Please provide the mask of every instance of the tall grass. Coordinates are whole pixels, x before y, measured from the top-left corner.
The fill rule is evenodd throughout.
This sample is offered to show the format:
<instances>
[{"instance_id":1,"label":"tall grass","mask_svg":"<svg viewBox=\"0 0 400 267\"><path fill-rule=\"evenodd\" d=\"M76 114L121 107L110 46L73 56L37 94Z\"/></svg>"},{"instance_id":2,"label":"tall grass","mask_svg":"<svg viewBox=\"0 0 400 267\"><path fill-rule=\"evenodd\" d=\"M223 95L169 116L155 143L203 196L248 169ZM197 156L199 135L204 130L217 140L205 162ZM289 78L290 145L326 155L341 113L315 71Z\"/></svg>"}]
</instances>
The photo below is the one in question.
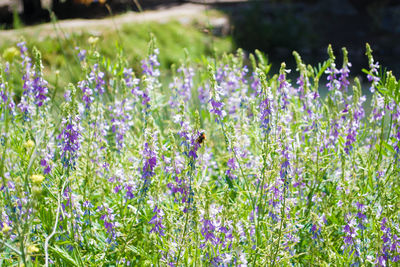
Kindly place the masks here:
<instances>
[{"instance_id":1,"label":"tall grass","mask_svg":"<svg viewBox=\"0 0 400 267\"><path fill-rule=\"evenodd\" d=\"M5 52L1 66L1 135L0 258L3 265L105 266L189 266L374 265L395 265L399 258L399 180L400 102L399 83L390 72L383 73L373 58L371 49L367 46L369 66L365 72L372 86L371 115L364 114L365 102L358 80L351 84L348 79L351 66L343 49L344 64L339 69L335 64L335 56L329 46L327 60L317 68L305 65L296 52L298 79L290 82L284 62L278 74L271 74L267 59L259 52L249 57L250 66L244 65L244 53L197 57L196 51L203 52L190 46L185 60L168 70L170 83L164 83L160 63L168 65L178 59L168 60L169 39L179 40L179 30L174 37L159 34L158 43L168 43L166 50L158 49L154 38L146 50L136 43L119 49L103 51L98 39L90 38L90 45L75 50L76 60L68 63L78 74L61 91L64 96L61 104L57 101L55 90L59 86L45 80L48 70L42 65L49 50L28 49L23 42ZM318 97L321 82L330 90L326 98ZM61 70L57 75L68 81L67 71ZM140 63L129 51L142 55ZM16 98L20 83L24 91Z\"/></svg>"}]
</instances>

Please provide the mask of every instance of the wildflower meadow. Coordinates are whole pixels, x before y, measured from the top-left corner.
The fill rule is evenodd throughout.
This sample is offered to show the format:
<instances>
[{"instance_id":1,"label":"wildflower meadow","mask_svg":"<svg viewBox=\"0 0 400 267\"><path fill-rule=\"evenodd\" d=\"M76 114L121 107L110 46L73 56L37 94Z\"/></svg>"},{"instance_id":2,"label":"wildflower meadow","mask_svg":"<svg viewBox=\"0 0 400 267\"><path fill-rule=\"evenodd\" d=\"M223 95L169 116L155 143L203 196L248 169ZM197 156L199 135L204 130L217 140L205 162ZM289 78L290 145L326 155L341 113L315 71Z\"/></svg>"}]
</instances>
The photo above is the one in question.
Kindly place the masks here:
<instances>
[{"instance_id":1,"label":"wildflower meadow","mask_svg":"<svg viewBox=\"0 0 400 267\"><path fill-rule=\"evenodd\" d=\"M41 50L28 49L24 41L1 52L0 69L0 266L329 266L398 266L400 257L400 85L392 73L375 61L370 46L365 46L368 61L362 83L350 74L351 68L346 49L339 55L335 55L329 46L326 60L317 66L306 65L294 51L297 67L290 71L283 62L278 73L272 73L268 60L260 51L248 55L241 50L222 56L195 58L184 52L181 63L162 72L158 59L157 42L152 38L148 51L144 51L140 72L134 72L125 59L123 48L116 48L114 57L104 56L97 51L95 38L91 38L87 46L76 49L76 62L81 68L79 82L60 88L58 81L63 79L63 73L56 73L54 82L47 82L48 69L43 68ZM335 65L338 56L343 57L343 66Z\"/></svg>"}]
</instances>

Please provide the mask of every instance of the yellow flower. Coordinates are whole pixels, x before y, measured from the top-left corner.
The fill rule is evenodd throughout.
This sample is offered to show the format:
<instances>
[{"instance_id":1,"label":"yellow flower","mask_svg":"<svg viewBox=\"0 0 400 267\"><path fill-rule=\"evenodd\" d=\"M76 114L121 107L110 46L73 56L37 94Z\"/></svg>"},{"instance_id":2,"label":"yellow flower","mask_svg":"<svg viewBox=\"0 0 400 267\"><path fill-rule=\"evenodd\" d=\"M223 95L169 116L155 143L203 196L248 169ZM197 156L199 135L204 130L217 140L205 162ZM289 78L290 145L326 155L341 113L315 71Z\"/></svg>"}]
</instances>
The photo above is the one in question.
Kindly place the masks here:
<instances>
[{"instance_id":1,"label":"yellow flower","mask_svg":"<svg viewBox=\"0 0 400 267\"><path fill-rule=\"evenodd\" d=\"M39 174L34 174L36 175L33 175L30 177L33 183L38 184L39 184L44 180L44 176Z\"/></svg>"},{"instance_id":2,"label":"yellow flower","mask_svg":"<svg viewBox=\"0 0 400 267\"><path fill-rule=\"evenodd\" d=\"M9 231L10 230L12 229L7 225L9 224L3 223L3 225L2 232L5 233Z\"/></svg>"},{"instance_id":3,"label":"yellow flower","mask_svg":"<svg viewBox=\"0 0 400 267\"><path fill-rule=\"evenodd\" d=\"M42 191L42 187L41 186L37 186L36 185L32 186L32 194L35 196L40 196L40 195Z\"/></svg>"},{"instance_id":4,"label":"yellow flower","mask_svg":"<svg viewBox=\"0 0 400 267\"><path fill-rule=\"evenodd\" d=\"M28 149L32 148L36 145L35 144L33 140L29 140L24 143L24 147Z\"/></svg>"},{"instance_id":5,"label":"yellow flower","mask_svg":"<svg viewBox=\"0 0 400 267\"><path fill-rule=\"evenodd\" d=\"M39 249L34 245L29 245L27 249L28 254L38 253L39 251Z\"/></svg>"},{"instance_id":6,"label":"yellow flower","mask_svg":"<svg viewBox=\"0 0 400 267\"><path fill-rule=\"evenodd\" d=\"M99 38L98 37L90 36L88 39L88 43L92 45L95 45L99 40Z\"/></svg>"},{"instance_id":7,"label":"yellow flower","mask_svg":"<svg viewBox=\"0 0 400 267\"><path fill-rule=\"evenodd\" d=\"M20 55L20 54L19 50L15 47L10 47L6 49L3 53L3 57L6 61L11 62L13 59L15 57L19 55Z\"/></svg>"}]
</instances>

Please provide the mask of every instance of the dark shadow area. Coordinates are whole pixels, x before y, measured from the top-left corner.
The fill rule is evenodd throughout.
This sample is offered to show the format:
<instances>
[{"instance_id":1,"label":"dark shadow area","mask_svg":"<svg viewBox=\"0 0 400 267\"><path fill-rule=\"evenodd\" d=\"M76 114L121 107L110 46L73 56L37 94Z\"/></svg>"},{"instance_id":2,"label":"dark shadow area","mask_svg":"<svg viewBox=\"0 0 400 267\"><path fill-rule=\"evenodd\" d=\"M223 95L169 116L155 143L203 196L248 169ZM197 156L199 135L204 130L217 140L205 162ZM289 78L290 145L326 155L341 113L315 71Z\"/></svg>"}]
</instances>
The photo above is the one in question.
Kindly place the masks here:
<instances>
[{"instance_id":1,"label":"dark shadow area","mask_svg":"<svg viewBox=\"0 0 400 267\"><path fill-rule=\"evenodd\" d=\"M177 5L183 1L175 0L140 0L136 1L132 0L110 0L106 1L107 5L99 2L100 1L93 2L88 5L82 4L77 4L71 1L63 2L59 0L55 0L52 8L56 15L58 19L77 18L100 18L105 16L110 15L110 11L115 14L131 11L137 12L141 10L151 10L169 7Z\"/></svg>"},{"instance_id":2,"label":"dark shadow area","mask_svg":"<svg viewBox=\"0 0 400 267\"><path fill-rule=\"evenodd\" d=\"M87 19L101 18L113 14L117 14L129 11L152 10L174 6L185 2L181 0L109 0L105 1L95 0L52 0L51 5L51 9L55 14L58 19L84 18ZM12 29L15 25L15 20L18 20L25 25L32 25L50 21L50 11L44 8L40 0L21 0L22 12L16 12L10 2L3 5L0 4L0 29Z\"/></svg>"},{"instance_id":3,"label":"dark shadow area","mask_svg":"<svg viewBox=\"0 0 400 267\"><path fill-rule=\"evenodd\" d=\"M314 65L327 59L326 51L328 44L332 44L337 58L337 65L341 65L341 48L346 47L349 52L349 60L353 64L352 71L353 75L360 75L362 68L368 68L365 52L365 43L369 42L374 51L374 57L383 66L392 70L398 77L400 73L400 47L397 43L400 39L400 0L255 0L251 1L225 0L106 0L107 6L100 0L52 0L52 8L58 19L79 18L99 18L109 15L128 11L151 10L173 6L188 2L208 5L220 10L229 16L228 34L232 35L237 48L241 47L248 52L253 52L256 48L266 52L274 68L279 68L280 62L285 61L290 69L295 69L295 61L292 55L293 50L298 51L306 63ZM25 12L19 14L22 23L28 25L50 20L49 11L42 8L40 0L20 0L26 4ZM10 8L0 6L0 23L3 28L10 28L15 24L16 14Z\"/></svg>"},{"instance_id":4,"label":"dark shadow area","mask_svg":"<svg viewBox=\"0 0 400 267\"><path fill-rule=\"evenodd\" d=\"M237 46L242 48L249 52L259 49L265 52L269 57L275 68L279 68L280 62L285 61L290 68L295 69L295 61L292 55L293 50L298 51L306 63L314 64L328 59L326 51L328 44L332 44L339 66L342 57L341 48L346 47L349 52L349 59L353 66L351 70L353 75L360 75L362 68L368 68L368 63L365 54L365 43L369 42L374 51L374 57L383 66L392 70L396 75L400 75L400 47L397 43L400 39L400 1L370 0L313 0L271 1L252 1L245 3L232 3L228 5L216 5L216 7L229 15L231 27L231 33Z\"/></svg>"}]
</instances>

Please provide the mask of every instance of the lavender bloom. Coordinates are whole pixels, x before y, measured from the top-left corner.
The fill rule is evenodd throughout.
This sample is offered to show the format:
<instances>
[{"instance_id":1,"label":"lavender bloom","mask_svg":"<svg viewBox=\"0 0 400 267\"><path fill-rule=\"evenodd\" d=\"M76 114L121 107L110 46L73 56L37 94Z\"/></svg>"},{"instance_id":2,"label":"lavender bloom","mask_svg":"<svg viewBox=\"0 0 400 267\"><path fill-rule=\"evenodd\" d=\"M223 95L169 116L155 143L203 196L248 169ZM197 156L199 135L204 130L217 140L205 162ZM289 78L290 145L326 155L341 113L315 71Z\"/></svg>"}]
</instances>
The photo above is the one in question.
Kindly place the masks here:
<instances>
[{"instance_id":1,"label":"lavender bloom","mask_svg":"<svg viewBox=\"0 0 400 267\"><path fill-rule=\"evenodd\" d=\"M151 220L150 219L149 224L153 224L153 228L150 231L150 233L155 232L160 236L164 236L165 234L163 229L166 227L162 224L164 213L160 208L156 205L153 211L153 213L155 213Z\"/></svg>"},{"instance_id":2,"label":"lavender bloom","mask_svg":"<svg viewBox=\"0 0 400 267\"><path fill-rule=\"evenodd\" d=\"M367 216L363 213L365 210L365 205L358 202L356 204L357 209L357 213L356 215L358 223L358 228L362 231L366 229L365 224L367 220Z\"/></svg>"},{"instance_id":3,"label":"lavender bloom","mask_svg":"<svg viewBox=\"0 0 400 267\"><path fill-rule=\"evenodd\" d=\"M215 99L211 98L209 101L209 102L211 105L210 110L209 108L210 113L213 113L219 117L221 117L223 118L225 114L222 108L224 105L223 103ZM218 120L217 118L216 120Z\"/></svg>"},{"instance_id":4,"label":"lavender bloom","mask_svg":"<svg viewBox=\"0 0 400 267\"><path fill-rule=\"evenodd\" d=\"M348 79L350 71L349 67L350 68L352 66L350 62L348 62L347 65L343 66L338 72L340 75L339 80L338 78L339 84L339 85L338 89L343 92L347 92L348 88L348 86L350 85L350 81L349 83Z\"/></svg>"},{"instance_id":5,"label":"lavender bloom","mask_svg":"<svg viewBox=\"0 0 400 267\"><path fill-rule=\"evenodd\" d=\"M60 148L61 152L61 160L65 168L66 167L70 167L74 165L74 162L78 154L78 151L80 147L80 142L81 132L79 123L81 118L77 115L73 116L74 115L69 115L68 117L63 119L61 129L62 127L62 132L58 136L59 143L58 147Z\"/></svg>"},{"instance_id":6,"label":"lavender bloom","mask_svg":"<svg viewBox=\"0 0 400 267\"><path fill-rule=\"evenodd\" d=\"M373 109L371 113L370 123L371 122L377 122L381 120L385 114L384 99L384 98L382 95L378 94L374 94L373 96L372 103Z\"/></svg>"},{"instance_id":7,"label":"lavender bloom","mask_svg":"<svg viewBox=\"0 0 400 267\"><path fill-rule=\"evenodd\" d=\"M129 114L130 109L131 111L131 105L128 104L126 99L122 101L116 101L114 106L110 106L111 118L111 122L112 126L111 127L112 131L115 135L116 142L117 144L118 150L120 150L124 148L124 138L125 134L133 124L132 119L132 118Z\"/></svg>"},{"instance_id":8,"label":"lavender bloom","mask_svg":"<svg viewBox=\"0 0 400 267\"><path fill-rule=\"evenodd\" d=\"M5 108L7 107L12 113L14 112L15 104L15 103L12 96L13 94L13 92L12 91L10 96L5 88L5 84L0 82L0 107ZM8 103L8 107L7 105Z\"/></svg>"},{"instance_id":9,"label":"lavender bloom","mask_svg":"<svg viewBox=\"0 0 400 267\"><path fill-rule=\"evenodd\" d=\"M181 67L176 71L182 76L180 77L175 77L174 81L169 85L170 90L174 92L175 92L175 96L171 96L169 103L171 107L177 107L180 99L186 103L191 99L191 93L193 85L193 81L194 71L192 68L187 68Z\"/></svg>"},{"instance_id":10,"label":"lavender bloom","mask_svg":"<svg viewBox=\"0 0 400 267\"><path fill-rule=\"evenodd\" d=\"M202 250L211 251L206 248L210 248L213 253L209 254L206 254L206 259L216 266L220 266L221 265L216 263L221 263L224 261L231 261L231 257L229 257L230 251L232 247L232 243L234 239L233 234L233 230L232 221L228 220L224 220L218 216L222 210L222 206L218 206L213 203L209 208L209 216L206 216L204 210L200 210L200 217L201 227L200 232L202 236L200 247Z\"/></svg>"},{"instance_id":11,"label":"lavender bloom","mask_svg":"<svg viewBox=\"0 0 400 267\"><path fill-rule=\"evenodd\" d=\"M94 99L93 94L93 90L89 88L89 85L87 81L85 80L78 82L78 88L80 88L83 94L82 99L85 104L85 106L88 110L90 108L90 104L92 103Z\"/></svg>"},{"instance_id":12,"label":"lavender bloom","mask_svg":"<svg viewBox=\"0 0 400 267\"><path fill-rule=\"evenodd\" d=\"M227 163L228 169L225 174L231 179L235 179L237 177L235 176L234 176L233 172L236 168L237 170L237 164L236 166L235 160L234 158L230 158Z\"/></svg>"},{"instance_id":13,"label":"lavender bloom","mask_svg":"<svg viewBox=\"0 0 400 267\"><path fill-rule=\"evenodd\" d=\"M287 180L288 169L290 166L290 162L291 154L288 147L286 146L284 146L281 152L282 158L282 160L280 172L280 178L282 179L282 183L283 182Z\"/></svg>"},{"instance_id":14,"label":"lavender bloom","mask_svg":"<svg viewBox=\"0 0 400 267\"><path fill-rule=\"evenodd\" d=\"M52 168L51 160L52 156L52 152L51 154L50 149L49 146L46 150L44 157L40 160L40 164L44 169L44 174L49 174L51 172Z\"/></svg>"},{"instance_id":15,"label":"lavender bloom","mask_svg":"<svg viewBox=\"0 0 400 267\"><path fill-rule=\"evenodd\" d=\"M379 62L374 63L373 61L371 62L370 63L370 74L367 75L367 78L369 82L372 82L370 89L371 93L374 93L377 86L380 80L381 79L377 76L378 74Z\"/></svg>"},{"instance_id":16,"label":"lavender bloom","mask_svg":"<svg viewBox=\"0 0 400 267\"><path fill-rule=\"evenodd\" d=\"M318 219L316 223L313 223L311 228L310 230L312 234L312 237L310 237L314 240L320 239L322 242L323 240L321 237L321 230L323 226L323 225L327 223L326 218L324 214L322 214Z\"/></svg>"},{"instance_id":17,"label":"lavender bloom","mask_svg":"<svg viewBox=\"0 0 400 267\"><path fill-rule=\"evenodd\" d=\"M103 95L105 92L105 87L104 74L101 70L100 72L99 65L94 63L93 67L86 80L79 81L77 86L81 89L83 95L82 96L82 100L85 104L86 109L90 109L90 104L94 101L94 97Z\"/></svg>"},{"instance_id":18,"label":"lavender bloom","mask_svg":"<svg viewBox=\"0 0 400 267\"><path fill-rule=\"evenodd\" d=\"M128 89L130 89L132 94L137 97L138 96L139 96L140 91L139 84L140 80L136 78L134 78L132 69L130 67L129 69L125 68L124 68L123 72L124 78L124 80Z\"/></svg>"},{"instance_id":19,"label":"lavender bloom","mask_svg":"<svg viewBox=\"0 0 400 267\"><path fill-rule=\"evenodd\" d=\"M221 88L217 86L214 91L209 101L207 102L209 103L208 106L209 112L214 114L218 117L215 118L216 123L217 122L223 119L226 115L225 109L224 111L223 108L225 104L221 101L220 95L222 94L221 89Z\"/></svg>"},{"instance_id":20,"label":"lavender bloom","mask_svg":"<svg viewBox=\"0 0 400 267\"><path fill-rule=\"evenodd\" d=\"M23 79L24 83L23 87L24 91L20 102L18 106L22 112L27 113L34 113L34 109L33 102L36 106L40 107L46 103L49 99L48 95L47 97L48 92L47 81L43 79L41 70L42 68L41 64L41 60L39 52L37 52L36 57L37 57L36 70L33 69L31 59L26 53L27 49L24 42L16 44L20 49L22 61L22 67L24 68L24 72Z\"/></svg>"},{"instance_id":21,"label":"lavender bloom","mask_svg":"<svg viewBox=\"0 0 400 267\"><path fill-rule=\"evenodd\" d=\"M142 152L143 154L144 163L141 172L142 170L142 178L144 183L143 188L143 192L146 193L151 182L151 178L154 174L154 169L157 163L157 155L155 151L150 148L148 143L147 142L144 144L144 148Z\"/></svg>"},{"instance_id":22,"label":"lavender bloom","mask_svg":"<svg viewBox=\"0 0 400 267\"><path fill-rule=\"evenodd\" d=\"M178 175L174 177L175 183L168 183L167 186L171 191L175 198L175 202L179 201L178 200L177 197L177 193L180 193L182 198L181 201L182 203L186 203L188 201L189 197L189 188L184 179L179 179Z\"/></svg>"},{"instance_id":23,"label":"lavender bloom","mask_svg":"<svg viewBox=\"0 0 400 267\"><path fill-rule=\"evenodd\" d=\"M80 61L81 61L85 60L87 52L85 49L80 49L79 47L75 47L75 50L79 51L78 53L78 57Z\"/></svg>"},{"instance_id":24,"label":"lavender bloom","mask_svg":"<svg viewBox=\"0 0 400 267\"><path fill-rule=\"evenodd\" d=\"M210 89L208 84L205 84L205 85L198 87L198 96L201 104L206 104L208 100L209 98L210 100Z\"/></svg>"},{"instance_id":25,"label":"lavender bloom","mask_svg":"<svg viewBox=\"0 0 400 267\"><path fill-rule=\"evenodd\" d=\"M365 102L366 98L365 96L361 96L353 112L353 118L349 123L346 130L346 141L344 150L348 155L353 148L353 143L355 143L358 132L358 130L360 126L361 119L365 116L365 113L362 105L364 101Z\"/></svg>"},{"instance_id":26,"label":"lavender bloom","mask_svg":"<svg viewBox=\"0 0 400 267\"><path fill-rule=\"evenodd\" d=\"M180 200L181 203L186 203L188 202L190 198L189 193L190 195L190 190L187 179L186 180L183 175L182 179L179 179L179 174L181 174L184 168L184 158L182 158L178 152L175 156L173 162L169 161L168 165L172 165L170 168L172 173L173 181L173 182L168 183L167 186L171 191L171 193L174 197L174 201L177 202ZM169 173L169 168L165 170ZM183 211L186 212L186 206Z\"/></svg>"},{"instance_id":27,"label":"lavender bloom","mask_svg":"<svg viewBox=\"0 0 400 267\"><path fill-rule=\"evenodd\" d=\"M115 219L115 215L113 209L108 207L107 205L105 205L98 207L98 210L101 211L104 209L107 212L101 216L100 219L104 221L104 226L106 229L109 236L107 239L108 243L110 243L115 240L118 235L116 228L120 226L120 225Z\"/></svg>"},{"instance_id":28,"label":"lavender bloom","mask_svg":"<svg viewBox=\"0 0 400 267\"><path fill-rule=\"evenodd\" d=\"M381 248L377 256L376 262L374 263L380 266L387 266L390 261L393 262L398 262L400 259L400 240L397 236L397 235L392 233L392 229L387 225L388 221L386 217L384 217L381 222L381 232L382 230L383 234L381 237L383 243Z\"/></svg>"},{"instance_id":29,"label":"lavender bloom","mask_svg":"<svg viewBox=\"0 0 400 267\"><path fill-rule=\"evenodd\" d=\"M286 73L288 73L291 71L284 69L284 63L282 66L280 75L278 77L278 81L279 85L278 88L278 92L280 95L281 107L282 109L286 109L287 105L290 103L289 101L294 92L294 90L291 85L286 79Z\"/></svg>"},{"instance_id":30,"label":"lavender bloom","mask_svg":"<svg viewBox=\"0 0 400 267\"><path fill-rule=\"evenodd\" d=\"M267 97L265 97L265 99L261 101L259 108L260 110L260 116L261 128L262 128L268 133L270 129L270 125L269 127L270 122L271 108L270 99Z\"/></svg>"},{"instance_id":31,"label":"lavender bloom","mask_svg":"<svg viewBox=\"0 0 400 267\"><path fill-rule=\"evenodd\" d=\"M251 78L252 83L251 81L250 87L252 90L253 91L252 94L253 97L256 96L260 95L262 92L261 82L257 73L258 72L253 72Z\"/></svg>"},{"instance_id":32,"label":"lavender bloom","mask_svg":"<svg viewBox=\"0 0 400 267\"><path fill-rule=\"evenodd\" d=\"M326 86L328 89L328 91L333 91L341 87L340 82L338 81L336 76L340 73L336 68L336 67L335 63L332 63L330 67L329 66L325 72L328 76L327 77L328 82L326 85ZM344 73L346 73L345 70Z\"/></svg>"},{"instance_id":33,"label":"lavender bloom","mask_svg":"<svg viewBox=\"0 0 400 267\"><path fill-rule=\"evenodd\" d=\"M346 234L345 235L343 238L344 244L342 247L343 251L344 251L349 248L350 248L349 256L350 255L353 253L353 249L355 249L356 239L358 235L356 225L356 220L353 218L351 218L344 227L342 231ZM359 254L356 250L356 255L359 256Z\"/></svg>"},{"instance_id":34,"label":"lavender bloom","mask_svg":"<svg viewBox=\"0 0 400 267\"><path fill-rule=\"evenodd\" d=\"M32 91L32 94L35 100L35 104L40 107L50 99L47 97L48 91L47 84L49 83L42 78L41 74L39 74L35 72L34 77L34 79L31 86L32 86L30 90Z\"/></svg>"},{"instance_id":35,"label":"lavender bloom","mask_svg":"<svg viewBox=\"0 0 400 267\"><path fill-rule=\"evenodd\" d=\"M393 140L393 147L395 151L395 159L396 159L400 160L400 107L397 107L397 108L393 110L392 116L393 120L393 124L391 136Z\"/></svg>"},{"instance_id":36,"label":"lavender bloom","mask_svg":"<svg viewBox=\"0 0 400 267\"><path fill-rule=\"evenodd\" d=\"M144 112L146 113L150 106L150 93L156 88L161 86L160 82L158 80L159 75L160 77L160 72L158 68L160 65L157 58L158 52L159 54L158 49L154 49L153 54L149 55L149 56L146 60L142 60L142 67L145 77L143 80L144 84L143 89L142 91L138 91L137 93L141 98L141 102L144 107L145 107Z\"/></svg>"},{"instance_id":37,"label":"lavender bloom","mask_svg":"<svg viewBox=\"0 0 400 267\"><path fill-rule=\"evenodd\" d=\"M99 94L100 95L104 94L105 93L105 89L104 72L100 71L98 64L94 64L93 69L90 73L89 76L88 81L93 84L94 84L94 92Z\"/></svg>"},{"instance_id":38,"label":"lavender bloom","mask_svg":"<svg viewBox=\"0 0 400 267\"><path fill-rule=\"evenodd\" d=\"M193 161L197 159L198 155L197 154L198 149L201 147L201 143L197 140L201 137L202 133L198 132L196 133L191 135L190 138L190 149L188 154L189 158Z\"/></svg>"},{"instance_id":39,"label":"lavender bloom","mask_svg":"<svg viewBox=\"0 0 400 267\"><path fill-rule=\"evenodd\" d=\"M216 229L212 221L204 218L202 220L201 218L202 226L201 233L203 237L202 243L200 246L200 248L204 248L206 246L206 242L210 242L214 245L217 245L218 243L217 239L214 234L215 229Z\"/></svg>"},{"instance_id":40,"label":"lavender bloom","mask_svg":"<svg viewBox=\"0 0 400 267\"><path fill-rule=\"evenodd\" d=\"M196 160L198 156L197 153L198 149L201 147L201 143L199 142L198 141L202 134L200 131L193 131L188 122L184 120L183 116L178 114L174 118L174 122L179 124L181 128L180 129L178 133L180 137L184 139L182 143L186 148L185 154L189 157L193 164L195 159Z\"/></svg>"},{"instance_id":41,"label":"lavender bloom","mask_svg":"<svg viewBox=\"0 0 400 267\"><path fill-rule=\"evenodd\" d=\"M154 49L152 54L145 60L142 60L142 65L143 73L148 76L152 77L156 77L160 76L160 72L158 68L156 68L160 66L160 64L158 61L158 57L159 51L158 49Z\"/></svg>"}]
</instances>

